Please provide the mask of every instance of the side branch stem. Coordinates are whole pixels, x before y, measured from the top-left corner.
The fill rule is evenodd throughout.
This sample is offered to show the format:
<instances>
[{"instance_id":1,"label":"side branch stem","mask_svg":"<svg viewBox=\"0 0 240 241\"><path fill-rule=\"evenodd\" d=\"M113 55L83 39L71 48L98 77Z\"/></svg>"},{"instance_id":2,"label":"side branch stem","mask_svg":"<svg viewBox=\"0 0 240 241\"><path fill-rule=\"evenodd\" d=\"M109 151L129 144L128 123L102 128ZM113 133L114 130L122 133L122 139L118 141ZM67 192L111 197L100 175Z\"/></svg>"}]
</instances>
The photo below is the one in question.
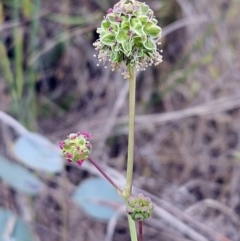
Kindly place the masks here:
<instances>
[{"instance_id":1,"label":"side branch stem","mask_svg":"<svg viewBox=\"0 0 240 241\"><path fill-rule=\"evenodd\" d=\"M93 159L89 158L88 159L92 164L93 165L94 165L99 172L107 179L107 182L108 180L111 185L112 183L112 186L120 192L120 190L116 183L106 174L103 170Z\"/></svg>"}]
</instances>

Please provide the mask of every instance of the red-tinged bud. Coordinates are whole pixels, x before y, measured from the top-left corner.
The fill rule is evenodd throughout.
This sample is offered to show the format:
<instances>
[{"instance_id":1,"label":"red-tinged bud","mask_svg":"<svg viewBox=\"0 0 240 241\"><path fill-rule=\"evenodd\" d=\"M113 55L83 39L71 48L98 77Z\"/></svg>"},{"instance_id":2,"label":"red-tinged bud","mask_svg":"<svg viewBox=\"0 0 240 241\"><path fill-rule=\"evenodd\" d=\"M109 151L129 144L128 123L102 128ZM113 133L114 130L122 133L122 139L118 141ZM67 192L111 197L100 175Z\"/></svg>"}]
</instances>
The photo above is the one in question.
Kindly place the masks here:
<instances>
[{"instance_id":1,"label":"red-tinged bud","mask_svg":"<svg viewBox=\"0 0 240 241\"><path fill-rule=\"evenodd\" d=\"M71 133L66 140L59 142L59 146L62 151L63 156L67 161L68 162L74 162L81 166L84 160L88 159L92 149L92 145L91 144L88 140L91 136L89 133L85 132L80 132L76 133Z\"/></svg>"}]
</instances>

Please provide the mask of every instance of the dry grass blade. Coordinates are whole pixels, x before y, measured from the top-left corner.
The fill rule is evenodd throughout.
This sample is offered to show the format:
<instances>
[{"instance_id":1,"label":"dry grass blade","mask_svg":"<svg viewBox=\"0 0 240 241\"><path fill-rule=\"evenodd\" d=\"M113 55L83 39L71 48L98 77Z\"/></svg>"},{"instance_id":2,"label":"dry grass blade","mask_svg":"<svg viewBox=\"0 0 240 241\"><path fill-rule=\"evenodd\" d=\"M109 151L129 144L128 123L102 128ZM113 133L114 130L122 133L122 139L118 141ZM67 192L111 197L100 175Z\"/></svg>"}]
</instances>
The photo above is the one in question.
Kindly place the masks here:
<instances>
[{"instance_id":1,"label":"dry grass blade","mask_svg":"<svg viewBox=\"0 0 240 241\"><path fill-rule=\"evenodd\" d=\"M189 207L184 212L192 216L200 210L203 210L203 208L212 208L218 210L231 218L234 223L240 227L240 218L234 211L234 210L219 202L215 200L210 199L207 199L200 201Z\"/></svg>"}]
</instances>

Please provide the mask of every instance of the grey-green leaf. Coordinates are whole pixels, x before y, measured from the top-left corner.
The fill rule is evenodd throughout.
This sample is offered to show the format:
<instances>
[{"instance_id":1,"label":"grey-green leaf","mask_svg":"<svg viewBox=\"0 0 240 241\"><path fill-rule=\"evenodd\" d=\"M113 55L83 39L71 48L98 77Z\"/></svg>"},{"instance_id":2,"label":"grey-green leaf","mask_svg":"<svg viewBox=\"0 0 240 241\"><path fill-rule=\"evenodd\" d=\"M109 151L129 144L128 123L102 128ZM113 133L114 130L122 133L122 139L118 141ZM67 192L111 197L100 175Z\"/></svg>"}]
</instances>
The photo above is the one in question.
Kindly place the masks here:
<instances>
[{"instance_id":1,"label":"grey-green leaf","mask_svg":"<svg viewBox=\"0 0 240 241\"><path fill-rule=\"evenodd\" d=\"M90 178L81 183L77 188L74 194L73 199L77 205L83 209L88 215L99 220L106 221L110 219L114 214L120 206L124 204L124 200L119 196L117 192L105 179L99 178Z\"/></svg>"},{"instance_id":2,"label":"grey-green leaf","mask_svg":"<svg viewBox=\"0 0 240 241\"><path fill-rule=\"evenodd\" d=\"M44 185L37 177L26 169L21 166L17 164L12 163L8 160L1 156L0 157L0 178L6 183L10 186L17 191L19 191L27 194L33 196L37 195L43 189Z\"/></svg>"},{"instance_id":3,"label":"grey-green leaf","mask_svg":"<svg viewBox=\"0 0 240 241\"><path fill-rule=\"evenodd\" d=\"M23 162L26 165L36 170L48 172L53 173L57 173L62 171L63 167L63 160L59 148L52 144L49 140L37 133L31 133L32 138L30 140L27 136L22 136L18 138L14 145L14 150L15 154L19 161Z\"/></svg>"},{"instance_id":4,"label":"grey-green leaf","mask_svg":"<svg viewBox=\"0 0 240 241\"><path fill-rule=\"evenodd\" d=\"M33 236L30 230L23 220L16 216L13 212L9 210L4 208L0 208L0 241L5 241L9 240L14 241L34 241ZM13 227L12 232L8 235L10 236L5 238L4 235L6 235L7 226L8 228L10 222L13 223Z\"/></svg>"}]
</instances>

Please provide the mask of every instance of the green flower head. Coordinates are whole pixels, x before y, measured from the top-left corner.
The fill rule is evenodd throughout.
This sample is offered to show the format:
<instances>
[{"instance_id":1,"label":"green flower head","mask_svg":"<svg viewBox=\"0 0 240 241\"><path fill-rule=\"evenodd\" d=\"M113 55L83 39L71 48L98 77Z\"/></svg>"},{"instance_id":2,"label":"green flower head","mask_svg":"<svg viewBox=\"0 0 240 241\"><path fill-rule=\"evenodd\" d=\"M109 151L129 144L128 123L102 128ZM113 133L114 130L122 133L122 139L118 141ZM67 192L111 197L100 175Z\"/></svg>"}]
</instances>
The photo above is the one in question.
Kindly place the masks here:
<instances>
[{"instance_id":1,"label":"green flower head","mask_svg":"<svg viewBox=\"0 0 240 241\"><path fill-rule=\"evenodd\" d=\"M145 197L142 193L140 193L135 197L131 196L128 200L127 213L131 216L133 220L137 221L141 221L151 216L154 207L149 197Z\"/></svg>"},{"instance_id":2,"label":"green flower head","mask_svg":"<svg viewBox=\"0 0 240 241\"><path fill-rule=\"evenodd\" d=\"M157 25L157 21L152 11L147 4L132 0L122 0L115 5L113 9L109 9L107 14L101 24L101 27L97 29L97 33L99 33L100 38L93 44L98 52L98 57L100 62L104 62L110 61L112 66L112 71L120 67L123 62L127 66L134 66L139 70L145 70L146 66L156 65L162 62L162 57L158 50L157 45L160 44L159 40L161 36L162 29Z\"/></svg>"}]
</instances>

